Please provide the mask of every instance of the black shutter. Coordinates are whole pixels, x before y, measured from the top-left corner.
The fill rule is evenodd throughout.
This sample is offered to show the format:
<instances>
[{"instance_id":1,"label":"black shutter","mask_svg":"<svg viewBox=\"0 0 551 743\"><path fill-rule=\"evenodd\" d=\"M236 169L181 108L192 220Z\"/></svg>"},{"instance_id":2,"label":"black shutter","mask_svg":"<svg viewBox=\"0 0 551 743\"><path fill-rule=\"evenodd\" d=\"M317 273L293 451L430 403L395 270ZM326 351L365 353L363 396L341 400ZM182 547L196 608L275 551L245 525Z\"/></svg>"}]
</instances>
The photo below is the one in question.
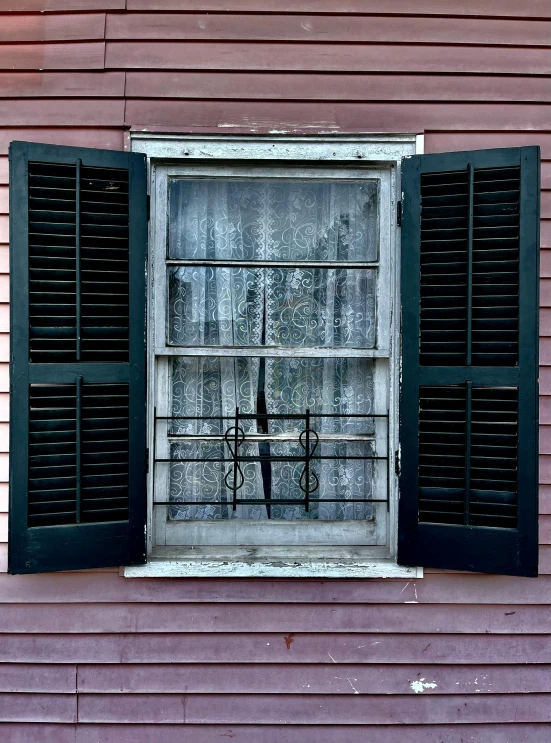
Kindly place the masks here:
<instances>
[{"instance_id":1,"label":"black shutter","mask_svg":"<svg viewBox=\"0 0 551 743\"><path fill-rule=\"evenodd\" d=\"M401 458L398 558L400 564L503 574L537 576L538 456L539 185L539 147L528 147L415 156L403 160L402 283L402 370L400 429Z\"/></svg>"},{"instance_id":2,"label":"black shutter","mask_svg":"<svg viewBox=\"0 0 551 743\"><path fill-rule=\"evenodd\" d=\"M145 156L120 152L15 142L10 145L10 218L11 376L9 573L29 573L145 563L146 492L145 367L145 282L147 229Z\"/></svg>"}]
</instances>

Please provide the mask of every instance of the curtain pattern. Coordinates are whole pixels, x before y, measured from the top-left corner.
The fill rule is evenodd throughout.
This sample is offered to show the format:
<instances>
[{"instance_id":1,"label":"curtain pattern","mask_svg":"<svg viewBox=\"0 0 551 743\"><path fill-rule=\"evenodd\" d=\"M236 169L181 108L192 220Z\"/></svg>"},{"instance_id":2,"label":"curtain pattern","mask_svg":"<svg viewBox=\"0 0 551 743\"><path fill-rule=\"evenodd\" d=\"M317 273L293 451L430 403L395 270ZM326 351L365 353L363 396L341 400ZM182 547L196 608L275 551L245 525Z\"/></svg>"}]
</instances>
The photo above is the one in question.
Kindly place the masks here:
<instances>
[{"instance_id":1,"label":"curtain pattern","mask_svg":"<svg viewBox=\"0 0 551 743\"><path fill-rule=\"evenodd\" d=\"M378 238L376 183L347 183L175 180L170 189L169 256L174 258L230 260L376 260ZM367 348L375 345L375 271L352 269L193 267L169 267L169 297L168 342L185 346L299 346ZM312 413L355 414L373 411L373 364L368 358L235 358L214 356L172 359L172 415L232 417L238 405L242 413L256 413L260 394L269 414L303 413L308 406ZM307 514L302 505L243 505L233 509L210 501L233 499L225 480L233 465L209 460L230 456L225 443L184 441L172 444L171 456L184 461L171 464L170 498L173 502L192 501L193 505L174 505L170 515L177 519L364 519L371 516L369 503L314 503ZM373 490L374 462L346 458L373 454L370 442L320 443L315 454L340 457L311 463L320 485L314 496L323 499L369 499ZM299 483L303 462L274 462L267 466L254 461L241 464L245 480L238 496L249 499L268 497L279 500L303 498ZM372 420L325 417L313 420L312 427L323 433L373 433ZM298 442L246 443L239 450L242 455L300 456L304 451ZM172 434L222 434L233 422L214 420L172 421ZM303 421L273 421L268 424L269 434L299 432L304 426ZM242 421L246 432L253 433L258 429L253 421Z\"/></svg>"}]
</instances>

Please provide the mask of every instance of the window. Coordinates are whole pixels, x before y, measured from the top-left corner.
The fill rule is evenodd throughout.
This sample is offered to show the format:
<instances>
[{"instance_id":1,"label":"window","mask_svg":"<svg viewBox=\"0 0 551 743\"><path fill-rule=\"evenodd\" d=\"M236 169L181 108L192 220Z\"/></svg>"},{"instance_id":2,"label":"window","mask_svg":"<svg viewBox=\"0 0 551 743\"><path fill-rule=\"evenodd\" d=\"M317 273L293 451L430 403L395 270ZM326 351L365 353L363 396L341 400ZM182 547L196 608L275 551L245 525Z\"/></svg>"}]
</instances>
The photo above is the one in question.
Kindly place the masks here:
<instances>
[{"instance_id":1,"label":"window","mask_svg":"<svg viewBox=\"0 0 551 743\"><path fill-rule=\"evenodd\" d=\"M132 153L15 142L10 146L11 378L9 571L16 574L125 564L125 575L249 575L326 576L416 575L415 565L529 576L537 574L537 401L539 150L534 147L414 156L415 136L378 136L286 138L138 136ZM147 184L152 194L148 241Z\"/></svg>"},{"instance_id":2,"label":"window","mask_svg":"<svg viewBox=\"0 0 551 743\"><path fill-rule=\"evenodd\" d=\"M242 140L239 161L235 155L235 140L209 139L202 143L203 158L157 161L154 149L168 142L138 137L133 143L150 154L152 188L150 334L152 421L150 497L152 505L151 546L154 557L224 556L236 560L285 557L306 572L312 559L390 560L395 522L396 357L393 348L397 302L396 212L399 154L412 153L416 138L368 138L351 157L351 142L338 138L330 142L286 140ZM372 149L385 144L391 157L373 157Z\"/></svg>"}]
</instances>

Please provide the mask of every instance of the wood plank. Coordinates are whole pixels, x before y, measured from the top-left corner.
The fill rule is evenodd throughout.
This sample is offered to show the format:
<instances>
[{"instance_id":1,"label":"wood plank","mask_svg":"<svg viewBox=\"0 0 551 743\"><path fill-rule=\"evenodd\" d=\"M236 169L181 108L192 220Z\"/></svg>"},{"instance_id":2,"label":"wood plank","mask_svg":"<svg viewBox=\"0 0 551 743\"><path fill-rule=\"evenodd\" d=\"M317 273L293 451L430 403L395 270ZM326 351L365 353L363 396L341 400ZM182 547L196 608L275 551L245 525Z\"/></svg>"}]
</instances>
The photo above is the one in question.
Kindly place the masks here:
<instances>
[{"instance_id":1,"label":"wood plank","mask_svg":"<svg viewBox=\"0 0 551 743\"><path fill-rule=\"evenodd\" d=\"M540 514L551 514L551 486L541 485L539 491L539 510Z\"/></svg>"},{"instance_id":2,"label":"wood plank","mask_svg":"<svg viewBox=\"0 0 551 743\"><path fill-rule=\"evenodd\" d=\"M539 374L540 396L551 395L551 369L548 367L540 366ZM540 318L542 313L547 313L547 309L542 309L540 312ZM549 322L546 318L545 323Z\"/></svg>"},{"instance_id":3,"label":"wood plank","mask_svg":"<svg viewBox=\"0 0 551 743\"><path fill-rule=\"evenodd\" d=\"M191 634L135 634L57 635L47 634L30 636L25 634L3 636L0 645L0 662L54 663L270 663L332 663L331 657L338 663L377 663L476 664L551 663L551 648L548 635L499 635L367 634L307 633L296 636L289 651L284 638L288 633L288 629L283 633L271 634L261 632L219 635L213 633Z\"/></svg>"},{"instance_id":4,"label":"wood plank","mask_svg":"<svg viewBox=\"0 0 551 743\"><path fill-rule=\"evenodd\" d=\"M5 274L9 273L9 245L0 245L0 273ZM6 311L9 315L9 309L6 305L0 304L0 333L9 330L9 326L6 322Z\"/></svg>"},{"instance_id":5,"label":"wood plank","mask_svg":"<svg viewBox=\"0 0 551 743\"><path fill-rule=\"evenodd\" d=\"M0 573L7 573L8 563L7 544L5 543L0 543Z\"/></svg>"},{"instance_id":6,"label":"wood plank","mask_svg":"<svg viewBox=\"0 0 551 743\"><path fill-rule=\"evenodd\" d=\"M30 12L37 11L42 13L49 12L104 10L121 10L125 8L125 0L3 0L2 12Z\"/></svg>"},{"instance_id":7,"label":"wood plank","mask_svg":"<svg viewBox=\"0 0 551 743\"><path fill-rule=\"evenodd\" d=\"M60 738L41 737L41 729L34 729L29 725L17 725L17 735L28 737L14 738L14 743L90 743L176 743L211 743L216 740L234 739L240 743L321 743L320 729L310 725L234 725L230 726L153 725L86 724L80 723L76 728L76 738L65 737L69 725L62 726ZM323 743L413 743L460 743L461 740L482 743L502 743L517 741L525 743L541 743L550 739L551 727L547 724L475 724L463 723L460 728L450 725L391 725L385 726L323 725ZM49 729L61 727L44 725L44 736L49 735ZM9 725L3 726L8 732L16 728Z\"/></svg>"},{"instance_id":8,"label":"wood plank","mask_svg":"<svg viewBox=\"0 0 551 743\"><path fill-rule=\"evenodd\" d=\"M37 723L6 723L0 723L0 734L5 743L76 743L76 731L78 726L71 724ZM94 736L95 743L105 743L105 738L102 742L101 737L105 731L104 729L101 734L99 733ZM83 737L79 740L83 741ZM90 743L90 739L86 742Z\"/></svg>"},{"instance_id":9,"label":"wood plank","mask_svg":"<svg viewBox=\"0 0 551 743\"><path fill-rule=\"evenodd\" d=\"M52 99L31 99L11 99L2 113L2 123L7 126L16 126L22 122L39 122L45 126L122 126L124 122L124 111L125 103L123 99L88 99L84 98Z\"/></svg>"},{"instance_id":10,"label":"wood plank","mask_svg":"<svg viewBox=\"0 0 551 743\"><path fill-rule=\"evenodd\" d=\"M4 243L4 244L9 242L9 219L7 215L2 215L0 218L0 243Z\"/></svg>"},{"instance_id":11,"label":"wood plank","mask_svg":"<svg viewBox=\"0 0 551 743\"><path fill-rule=\"evenodd\" d=\"M121 150L123 149L123 133L120 129L96 128L41 128L33 127L25 128L0 128L0 153L7 155L10 141L20 140L53 144L59 144Z\"/></svg>"},{"instance_id":12,"label":"wood plank","mask_svg":"<svg viewBox=\"0 0 551 743\"><path fill-rule=\"evenodd\" d=\"M8 453L9 445L9 423L0 423L0 452Z\"/></svg>"},{"instance_id":13,"label":"wood plank","mask_svg":"<svg viewBox=\"0 0 551 743\"><path fill-rule=\"evenodd\" d=\"M24 692L72 693L76 691L76 666L72 664L47 665L43 664L1 664L0 669L0 691L7 692L13 691ZM535 675L533 682L537 684Z\"/></svg>"},{"instance_id":14,"label":"wood plank","mask_svg":"<svg viewBox=\"0 0 551 743\"><path fill-rule=\"evenodd\" d=\"M7 70L37 70L60 69L72 70L87 69L104 69L104 42L75 42L73 43L22 44L13 44L0 46L0 69Z\"/></svg>"},{"instance_id":15,"label":"wood plank","mask_svg":"<svg viewBox=\"0 0 551 743\"><path fill-rule=\"evenodd\" d=\"M551 593L551 579L546 578L535 581L506 576L438 574L427 579L331 580L301 580L283 579L264 581L253 579L124 579L115 573L87 575L85 582L79 573L68 572L59 574L19 576L15 578L0 577L0 603L32 604L137 602L154 603L176 602L189 603L280 603L339 604L343 603L374 604L400 604L416 601L422 604L547 604Z\"/></svg>"},{"instance_id":16,"label":"wood plank","mask_svg":"<svg viewBox=\"0 0 551 743\"><path fill-rule=\"evenodd\" d=\"M0 364L0 391L5 392L9 392L9 364L5 362ZM7 305L1 305L1 307L5 307Z\"/></svg>"},{"instance_id":17,"label":"wood plank","mask_svg":"<svg viewBox=\"0 0 551 743\"><path fill-rule=\"evenodd\" d=\"M9 394L6 392L0 392L0 423L4 423L9 421Z\"/></svg>"},{"instance_id":18,"label":"wood plank","mask_svg":"<svg viewBox=\"0 0 551 743\"><path fill-rule=\"evenodd\" d=\"M88 575L85 582L79 573L68 572L59 574L37 575L23 575L16 578L0 577L0 603L91 603L132 602L234 603L280 603L339 604L343 603L374 604L400 604L416 601L422 604L547 604L551 593L551 579L546 578L535 581L506 576L441 574L418 580L395 579L351 580L301 580L283 579L264 581L253 579L125 579L113 573Z\"/></svg>"},{"instance_id":19,"label":"wood plank","mask_svg":"<svg viewBox=\"0 0 551 743\"><path fill-rule=\"evenodd\" d=\"M551 218L551 190L541 190L541 200L540 204L541 212L541 217L547 219Z\"/></svg>"},{"instance_id":20,"label":"wood plank","mask_svg":"<svg viewBox=\"0 0 551 743\"><path fill-rule=\"evenodd\" d=\"M545 277L551 277L551 250L547 249L543 249L540 253L540 276ZM540 334L542 330L541 323L540 324Z\"/></svg>"},{"instance_id":21,"label":"wood plank","mask_svg":"<svg viewBox=\"0 0 551 743\"><path fill-rule=\"evenodd\" d=\"M264 15L219 13L198 14L188 12L179 14L169 13L132 13L108 15L105 38L109 40L130 39L225 41L273 41L393 43L409 43L414 38L416 43L533 46L548 46L551 35L551 24L540 21L532 22L508 20L500 20L383 16L358 16L352 20L345 15L325 16L280 15L271 14L268 23Z\"/></svg>"},{"instance_id":22,"label":"wood plank","mask_svg":"<svg viewBox=\"0 0 551 743\"><path fill-rule=\"evenodd\" d=\"M544 545L539 547L539 564L538 569L540 575L549 575L551 572L551 546Z\"/></svg>"},{"instance_id":23,"label":"wood plank","mask_svg":"<svg viewBox=\"0 0 551 743\"><path fill-rule=\"evenodd\" d=\"M539 348L539 362L541 366L551 366L551 339L545 337L540 339ZM546 293L548 292L548 288L546 286Z\"/></svg>"},{"instance_id":24,"label":"wood plank","mask_svg":"<svg viewBox=\"0 0 551 743\"><path fill-rule=\"evenodd\" d=\"M44 722L61 722L70 723L76 721L76 695L64 694L48 694L30 693L26 694L12 693L0 693L0 717L3 721Z\"/></svg>"},{"instance_id":25,"label":"wood plank","mask_svg":"<svg viewBox=\"0 0 551 743\"><path fill-rule=\"evenodd\" d=\"M38 74L34 72L20 72L0 73L0 98L49 97L124 97L124 72L105 72L42 72ZM537 80L537 78L528 78L528 80ZM528 83L529 89L532 83ZM537 93L537 89L531 92Z\"/></svg>"},{"instance_id":26,"label":"wood plank","mask_svg":"<svg viewBox=\"0 0 551 743\"><path fill-rule=\"evenodd\" d=\"M543 278L540 281L540 308L544 308L551 307L551 279ZM540 352L546 344L545 337L540 341ZM541 358L540 361L541 364Z\"/></svg>"},{"instance_id":27,"label":"wood plank","mask_svg":"<svg viewBox=\"0 0 551 743\"><path fill-rule=\"evenodd\" d=\"M540 453L539 462L539 479L542 484L551 484L551 457ZM545 438L544 441L543 446L547 449L546 445Z\"/></svg>"},{"instance_id":28,"label":"wood plank","mask_svg":"<svg viewBox=\"0 0 551 743\"><path fill-rule=\"evenodd\" d=\"M462 131L500 128L504 130L541 129L548 125L550 111L541 105L517 104L455 104L395 102L383 103L290 102L272 101L206 101L153 99L129 99L126 108L126 122L133 127L157 126L181 127L183 121L187 130L225 128L229 129L242 128L256 131L285 130L291 132L316 128L347 132L382 131L422 131L428 122L434 128L449 130L457 129Z\"/></svg>"},{"instance_id":29,"label":"wood plank","mask_svg":"<svg viewBox=\"0 0 551 743\"><path fill-rule=\"evenodd\" d=\"M470 0L466 3L456 3L449 10L449 15L458 16L476 16L538 18L551 18L551 12L545 0L527 0L521 9L513 0ZM228 11L228 0L127 0L127 10L145 10ZM422 4L409 0L395 0L384 4L384 13L392 15L444 15L441 0L423 0ZM335 0L281 0L277 4L277 12L302 13L324 13L335 14ZM381 0L341 0L338 6L338 14L381 13ZM232 0L231 7L232 11L270 11L271 5L264 0ZM46 0L50 2L62 2L65 0ZM36 2L39 0L25 0L25 2Z\"/></svg>"},{"instance_id":30,"label":"wood plank","mask_svg":"<svg viewBox=\"0 0 551 743\"><path fill-rule=\"evenodd\" d=\"M0 214L8 214L9 196L9 190L7 186L2 186L0 189Z\"/></svg>"},{"instance_id":31,"label":"wood plank","mask_svg":"<svg viewBox=\"0 0 551 743\"><path fill-rule=\"evenodd\" d=\"M8 532L8 521L7 514L3 513L5 514L0 514L0 542L7 542Z\"/></svg>"},{"instance_id":32,"label":"wood plank","mask_svg":"<svg viewBox=\"0 0 551 743\"><path fill-rule=\"evenodd\" d=\"M429 153L473 150L477 149L531 146L540 146L542 159L551 159L551 135L550 131L542 132L530 132L526 131L510 132L495 131L491 132L454 132L450 131L442 132L433 131L433 127L427 121L428 126L425 132L425 152Z\"/></svg>"},{"instance_id":33,"label":"wood plank","mask_svg":"<svg viewBox=\"0 0 551 743\"><path fill-rule=\"evenodd\" d=\"M551 516L547 515L540 515L539 520L539 544L546 545L551 544Z\"/></svg>"},{"instance_id":34,"label":"wood plank","mask_svg":"<svg viewBox=\"0 0 551 743\"><path fill-rule=\"evenodd\" d=\"M338 671L333 665L308 665L254 664L247 663L238 665L198 664L129 665L125 664L96 665L79 665L78 670L78 693L224 693L254 694L258 693L311 694L396 694L463 694L486 693L494 694L551 692L551 667L546 665L504 666L487 665L465 666L403 665L339 665ZM30 684L29 691L39 690L42 683L28 682L25 674L20 684ZM19 668L15 665L1 667L0 674L6 668ZM44 666L48 669L56 669L60 666Z\"/></svg>"},{"instance_id":35,"label":"wood plank","mask_svg":"<svg viewBox=\"0 0 551 743\"><path fill-rule=\"evenodd\" d=\"M547 219L542 219L540 226L540 244L541 248L551 248L551 220Z\"/></svg>"},{"instance_id":36,"label":"wood plank","mask_svg":"<svg viewBox=\"0 0 551 743\"><path fill-rule=\"evenodd\" d=\"M263 100L337 100L350 101L413 100L478 101L482 102L501 101L509 103L519 101L545 102L551 100L551 91L547 79L535 77L460 76L373 74L342 74L320 73L313 74L214 72L144 71L129 70L127 74L126 96L142 98L145 90L154 91L155 98L185 98ZM2 78L0 74L0 94L2 91Z\"/></svg>"},{"instance_id":37,"label":"wood plank","mask_svg":"<svg viewBox=\"0 0 551 743\"><path fill-rule=\"evenodd\" d=\"M206 724L261 723L311 724L318 725L331 723L376 725L397 723L420 724L479 722L548 722L550 718L551 697L547 695L521 694L495 695L490 704L479 695L466 697L459 695L441 696L435 697L419 695L414 699L407 696L401 697L358 695L342 696L337 699L328 695L299 696L287 695L239 695L235 694L219 695L167 695L161 694L119 695L87 694L79 695L79 722L125 722Z\"/></svg>"},{"instance_id":38,"label":"wood plank","mask_svg":"<svg viewBox=\"0 0 551 743\"><path fill-rule=\"evenodd\" d=\"M9 333L0 333L0 362L9 362ZM5 281L10 278L4 275L0 275L0 293L5 297L4 291L7 282Z\"/></svg>"},{"instance_id":39,"label":"wood plank","mask_svg":"<svg viewBox=\"0 0 551 743\"><path fill-rule=\"evenodd\" d=\"M28 604L24 606L4 603L0 605L0 633L42 633L46 630L54 634L119 632L168 633L179 632L194 633L241 633L254 632L259 626L266 632L288 632L290 627L295 632L351 632L408 633L419 631L427 633L470 634L484 633L533 634L543 633L548 629L549 607L513 605L496 606L426 605L406 604L397 612L394 606L352 604L336 606L317 605L314 612L310 604L173 604L163 604L162 609L157 605L121 604L86 605L60 604Z\"/></svg>"},{"instance_id":40,"label":"wood plank","mask_svg":"<svg viewBox=\"0 0 551 743\"><path fill-rule=\"evenodd\" d=\"M526 75L537 74L546 75L549 68L547 51L535 48L422 46L365 44L353 45L301 44L292 42L283 44L273 43L254 44L230 42L208 42L197 44L192 42L108 41L106 47L105 68L133 68L229 70L259 70L274 71L274 60L278 60L276 70L284 71L387 72L443 72L517 74Z\"/></svg>"},{"instance_id":41,"label":"wood plank","mask_svg":"<svg viewBox=\"0 0 551 743\"><path fill-rule=\"evenodd\" d=\"M539 404L540 439L540 441L546 441L546 437L549 437L549 447L551 450L551 396L542 396L540 393ZM540 453L551 453L551 451L542 451L540 446ZM547 447L547 443L543 444Z\"/></svg>"},{"instance_id":42,"label":"wood plank","mask_svg":"<svg viewBox=\"0 0 551 743\"><path fill-rule=\"evenodd\" d=\"M551 163L547 161L542 161L541 166L541 185L542 189L551 189ZM547 138L550 135L546 135ZM543 151L542 154L543 157Z\"/></svg>"},{"instance_id":43,"label":"wood plank","mask_svg":"<svg viewBox=\"0 0 551 743\"><path fill-rule=\"evenodd\" d=\"M13 43L17 42L91 40L104 39L105 13L94 13L63 15L49 15L43 14L33 16L29 15L23 15L3 16L0 28L0 43L4 42Z\"/></svg>"},{"instance_id":44,"label":"wood plank","mask_svg":"<svg viewBox=\"0 0 551 743\"><path fill-rule=\"evenodd\" d=\"M8 175L9 167L8 158L0 156L0 183L4 184L8 184Z\"/></svg>"},{"instance_id":45,"label":"wood plank","mask_svg":"<svg viewBox=\"0 0 551 743\"><path fill-rule=\"evenodd\" d=\"M7 513L8 509L8 501L9 489L7 483L0 483L0 512Z\"/></svg>"}]
</instances>

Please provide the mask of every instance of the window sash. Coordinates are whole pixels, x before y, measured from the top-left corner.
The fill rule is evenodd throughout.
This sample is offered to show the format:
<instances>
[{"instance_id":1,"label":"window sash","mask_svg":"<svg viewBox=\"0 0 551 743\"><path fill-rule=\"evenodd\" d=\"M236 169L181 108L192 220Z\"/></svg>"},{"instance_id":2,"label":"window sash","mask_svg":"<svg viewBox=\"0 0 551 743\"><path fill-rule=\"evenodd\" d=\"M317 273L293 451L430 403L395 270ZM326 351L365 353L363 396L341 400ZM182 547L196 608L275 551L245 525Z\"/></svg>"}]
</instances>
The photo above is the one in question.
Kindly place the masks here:
<instances>
[{"instance_id":1,"label":"window sash","mask_svg":"<svg viewBox=\"0 0 551 743\"><path fill-rule=\"evenodd\" d=\"M171 398L169 360L171 356L192 356L353 358L358 357L375 359L375 413L387 414L389 410L389 381L393 373L391 360L392 306L395 301L392 253L395 233L392 217L394 210L394 171L388 166L361 169L269 167L188 166L178 165L156 166L154 176L155 221L154 226L155 240L152 264L155 288L152 296L154 320L153 337L154 370L156 381L154 394L156 415L170 416ZM334 180L377 180L379 184L379 231L378 260L366 262L302 261L226 261L167 258L169 180L174 177L235 179ZM371 349L353 348L316 348L269 346L218 346L186 347L167 345L168 296L167 275L169 265L203 265L257 268L365 268L377 271L376 294L376 347ZM198 521L169 521L166 505L152 505L156 545L271 544L385 545L389 543L390 529L388 503L373 502L373 519L366 521L297 521L286 524L275 520L249 522L234 520L214 524ZM156 458L169 457L171 438L167 428L157 422L153 433ZM155 494L170 492L168 468L156 465L154 477ZM386 483L375 477L374 496L376 500L391 497L392 479L388 460ZM388 456L389 430L381 431L395 424L388 419L378 421L373 439L385 442L384 456ZM366 441L366 436L349 434L319 435L320 441ZM254 434L254 441L297 440L295 435ZM216 440L212 437L192 436L193 441ZM247 434L247 441L253 441L253 435Z\"/></svg>"}]
</instances>

